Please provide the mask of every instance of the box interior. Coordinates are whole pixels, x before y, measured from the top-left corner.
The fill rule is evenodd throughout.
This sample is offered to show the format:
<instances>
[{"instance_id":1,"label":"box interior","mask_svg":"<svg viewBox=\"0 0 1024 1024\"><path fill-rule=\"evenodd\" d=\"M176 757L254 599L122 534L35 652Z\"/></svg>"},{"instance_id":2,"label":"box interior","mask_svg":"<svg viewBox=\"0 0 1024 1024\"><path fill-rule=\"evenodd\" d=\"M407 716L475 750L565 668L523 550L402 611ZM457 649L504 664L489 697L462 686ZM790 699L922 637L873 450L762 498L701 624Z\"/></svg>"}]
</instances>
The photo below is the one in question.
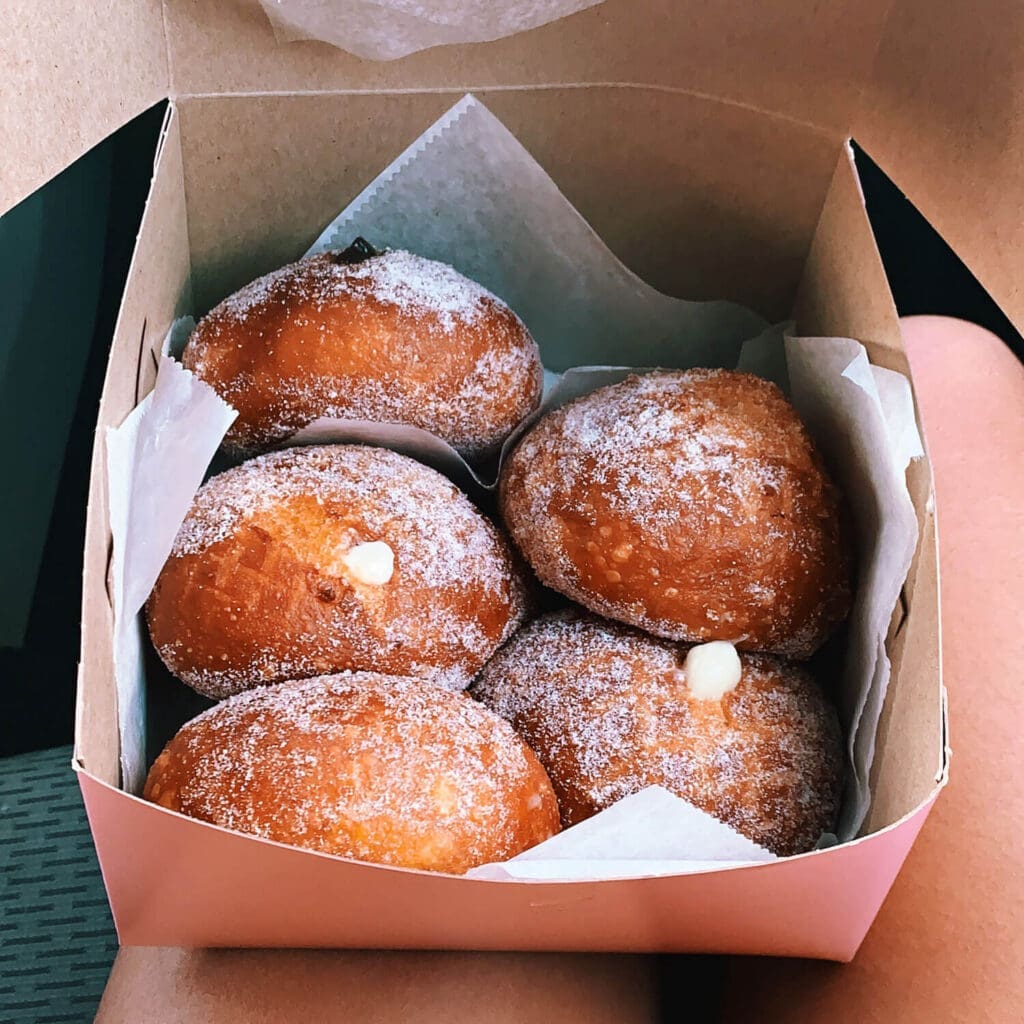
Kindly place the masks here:
<instances>
[{"instance_id":1,"label":"box interior","mask_svg":"<svg viewBox=\"0 0 1024 1024\"><path fill-rule=\"evenodd\" d=\"M906 370L897 321L865 212L849 150L816 128L713 99L632 87L484 90L479 95L519 138L627 266L667 293L695 299L728 298L745 303L771 319L796 315L800 332L857 337L878 364ZM185 312L201 312L243 283L298 256L332 216L458 98L459 93L334 93L180 98L171 106L115 339L99 428L117 425L153 385L158 350L171 320ZM929 510L930 480L926 466L915 471L912 487L922 526L920 549L893 626L894 677L875 764L876 790L868 831L891 824L929 797L944 766L935 602L934 525ZM85 771L115 786L118 781L117 719L112 667L112 616L106 582L109 560L103 444L96 447L91 488L76 756ZM151 712L167 735L187 717L187 690L157 673L150 686ZM631 125L629 147L617 144L623 124Z\"/></svg>"},{"instance_id":2,"label":"box interior","mask_svg":"<svg viewBox=\"0 0 1024 1024\"><path fill-rule=\"evenodd\" d=\"M787 316L837 158L837 146L821 131L729 104L654 89L601 87L475 92L534 156L614 252L633 270L660 290L683 297L733 299L773 320ZM187 97L178 100L192 259L198 307L204 309L258 274L274 269L303 251L317 231L462 94L446 92ZM623 125L631 125L628 145L622 144Z\"/></svg>"}]
</instances>

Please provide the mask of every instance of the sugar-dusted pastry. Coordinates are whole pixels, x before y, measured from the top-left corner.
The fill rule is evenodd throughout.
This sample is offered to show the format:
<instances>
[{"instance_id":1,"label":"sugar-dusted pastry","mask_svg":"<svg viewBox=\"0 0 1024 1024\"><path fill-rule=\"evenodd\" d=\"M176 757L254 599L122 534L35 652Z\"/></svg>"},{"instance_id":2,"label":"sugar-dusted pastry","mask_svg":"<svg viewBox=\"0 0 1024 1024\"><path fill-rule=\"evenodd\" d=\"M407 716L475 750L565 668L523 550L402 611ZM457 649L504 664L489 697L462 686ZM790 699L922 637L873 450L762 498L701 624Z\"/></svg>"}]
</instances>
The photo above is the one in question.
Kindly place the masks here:
<instances>
[{"instance_id":1,"label":"sugar-dusted pastry","mask_svg":"<svg viewBox=\"0 0 1024 1024\"><path fill-rule=\"evenodd\" d=\"M464 689L498 646L515 630L525 614L527 589L505 538L446 477L410 458L385 449L351 445L293 448L261 456L210 479L197 494L146 606L152 641L169 670L201 693L219 699L260 684L350 670L364 670L429 679L451 689Z\"/></svg>"},{"instance_id":2,"label":"sugar-dusted pastry","mask_svg":"<svg viewBox=\"0 0 1024 1024\"><path fill-rule=\"evenodd\" d=\"M256 280L219 304L199 321L183 353L183 363L240 412L227 435L226 446L249 454L269 448L320 416L417 426L440 436L468 458L479 459L495 453L512 429L538 405L543 382L538 349L523 323L505 303L446 264L398 250L369 255L349 250L310 256Z\"/></svg>"},{"instance_id":3,"label":"sugar-dusted pastry","mask_svg":"<svg viewBox=\"0 0 1024 1024\"><path fill-rule=\"evenodd\" d=\"M837 714L805 669L774 656L740 653L723 640L693 647L653 638L636 630L582 612L568 611L545 616L527 625L487 664L472 690L474 696L510 722L536 754L551 778L567 827L648 786L660 785L781 856L809 850L835 823L841 793L842 755Z\"/></svg>"},{"instance_id":4,"label":"sugar-dusted pastry","mask_svg":"<svg viewBox=\"0 0 1024 1024\"><path fill-rule=\"evenodd\" d=\"M499 500L506 527L542 582L598 613L672 640L727 640L742 649L766 651L798 659L812 655L849 609L848 555L841 525L839 497L802 422L775 384L748 374L719 370L657 371L604 387L546 415L527 433L503 466Z\"/></svg>"},{"instance_id":5,"label":"sugar-dusted pastry","mask_svg":"<svg viewBox=\"0 0 1024 1024\"><path fill-rule=\"evenodd\" d=\"M502 719L467 697L418 681L357 672L263 687L225 700L184 725L156 760L145 784L144 797L164 807L230 829L339 856L409 868L460 873L481 864L510 857L558 832L558 810L550 783L535 756Z\"/></svg>"}]
</instances>

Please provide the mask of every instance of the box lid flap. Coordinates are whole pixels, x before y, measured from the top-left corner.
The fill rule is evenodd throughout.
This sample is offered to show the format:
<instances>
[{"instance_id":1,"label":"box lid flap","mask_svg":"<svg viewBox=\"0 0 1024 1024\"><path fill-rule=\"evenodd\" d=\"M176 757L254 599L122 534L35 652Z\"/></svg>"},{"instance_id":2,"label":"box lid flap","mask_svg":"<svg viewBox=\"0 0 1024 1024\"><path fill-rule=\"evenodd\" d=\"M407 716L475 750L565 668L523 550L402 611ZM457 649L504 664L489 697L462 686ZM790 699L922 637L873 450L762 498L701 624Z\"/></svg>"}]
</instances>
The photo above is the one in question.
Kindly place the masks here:
<instances>
[{"instance_id":1,"label":"box lid flap","mask_svg":"<svg viewBox=\"0 0 1024 1024\"><path fill-rule=\"evenodd\" d=\"M852 134L961 257L1019 329L1024 327L1024 289L1019 256L1024 248L1024 5L1018 0L946 0L938 8L933 0L895 0Z\"/></svg>"},{"instance_id":2,"label":"box lid flap","mask_svg":"<svg viewBox=\"0 0 1024 1024\"><path fill-rule=\"evenodd\" d=\"M4 4L0 44L0 213L6 211L128 120L168 94L167 56L161 0L105 0L96 4L76 0L11 0Z\"/></svg>"},{"instance_id":3,"label":"box lid flap","mask_svg":"<svg viewBox=\"0 0 1024 1024\"><path fill-rule=\"evenodd\" d=\"M366 61L322 42L279 43L258 0L193 0L189 3L166 1L173 95L225 93L351 90L481 91L490 88L626 84L683 91L777 114L845 137L882 32L890 0L831 0L827 2L755 4L748 0L611 0L534 29L488 43L436 47L390 62Z\"/></svg>"},{"instance_id":4,"label":"box lid flap","mask_svg":"<svg viewBox=\"0 0 1024 1024\"><path fill-rule=\"evenodd\" d=\"M837 140L853 134L948 240L1018 325L1024 324L1024 291L1015 274L1018 248L1024 241L1024 91L1019 88L1024 47L1024 6L1016 0L989 0L982 14L971 0L948 0L937 19L933 0L830 0L826 3L754 5L748 0L611 0L531 31L489 43L434 48L394 62L367 62L321 42L278 43L258 0L113 0L91 5L72 0L10 0L0 41L0 212L9 208L131 117L166 95L342 90L451 91L494 88L630 85L685 93L765 112L814 127Z\"/></svg>"},{"instance_id":5,"label":"box lid flap","mask_svg":"<svg viewBox=\"0 0 1024 1024\"><path fill-rule=\"evenodd\" d=\"M981 13L973 0L948 0L936 18L934 0L829 0L823 3L753 4L747 0L611 0L533 30L490 43L440 47L391 62L367 62L321 42L278 43L258 0L197 0L166 4L174 94L347 90L446 90L624 84L686 93L758 110L809 125L836 139L857 138L960 254L1010 316L1024 323L1024 290L1014 275L1017 246L1024 241L1024 92L1018 87L1024 38L1024 5L1017 0L990 0Z\"/></svg>"}]
</instances>

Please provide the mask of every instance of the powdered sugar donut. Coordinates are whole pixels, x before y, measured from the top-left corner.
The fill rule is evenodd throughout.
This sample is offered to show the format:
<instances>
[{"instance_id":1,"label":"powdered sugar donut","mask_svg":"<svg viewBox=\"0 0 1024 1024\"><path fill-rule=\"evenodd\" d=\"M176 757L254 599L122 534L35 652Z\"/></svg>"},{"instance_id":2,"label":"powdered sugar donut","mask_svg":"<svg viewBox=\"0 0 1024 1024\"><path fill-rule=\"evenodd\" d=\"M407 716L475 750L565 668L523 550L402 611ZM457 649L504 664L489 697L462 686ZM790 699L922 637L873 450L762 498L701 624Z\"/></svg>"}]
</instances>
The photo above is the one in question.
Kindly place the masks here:
<instances>
[{"instance_id":1,"label":"powdered sugar donut","mask_svg":"<svg viewBox=\"0 0 1024 1024\"><path fill-rule=\"evenodd\" d=\"M240 412L224 443L247 454L270 447L321 416L413 425L438 435L470 459L493 455L507 435L539 402L543 378L538 349L521 320L497 297L445 264L400 251L388 251L355 264L336 252L306 258L258 279L218 305L198 323L184 351L183 362Z\"/></svg>"},{"instance_id":2,"label":"powdered sugar donut","mask_svg":"<svg viewBox=\"0 0 1024 1024\"><path fill-rule=\"evenodd\" d=\"M474 701L419 681L358 672L260 688L226 700L184 725L153 764L143 796L169 809L228 828L335 855L411 868L459 873L489 861L507 859L558 831L558 810L549 780L534 755L504 721Z\"/></svg>"},{"instance_id":3,"label":"powdered sugar donut","mask_svg":"<svg viewBox=\"0 0 1024 1024\"><path fill-rule=\"evenodd\" d=\"M728 640L739 647L804 659L815 651L849 608L848 559L840 524L839 498L801 421L775 385L748 374L716 370L658 371L597 390L541 418L503 465L499 499L508 531L543 582L594 611L677 641Z\"/></svg>"},{"instance_id":4,"label":"powdered sugar donut","mask_svg":"<svg viewBox=\"0 0 1024 1024\"><path fill-rule=\"evenodd\" d=\"M212 478L199 490L146 606L152 642L171 672L200 692L218 699L260 684L347 670L367 670L429 679L451 689L464 688L495 649L512 633L523 618L527 591L504 537L451 482L435 471L395 452L351 444L289 449L261 456Z\"/></svg>"},{"instance_id":5,"label":"powdered sugar donut","mask_svg":"<svg viewBox=\"0 0 1024 1024\"><path fill-rule=\"evenodd\" d=\"M839 805L842 757L837 716L809 675L800 668L770 655L742 654L734 676L708 672L706 661L692 656L701 649L670 643L594 616L570 611L542 617L523 628L486 666L472 689L474 696L510 722L538 756L551 778L566 827L650 785L661 785L777 854L793 854L812 848L822 832L833 828Z\"/></svg>"}]
</instances>

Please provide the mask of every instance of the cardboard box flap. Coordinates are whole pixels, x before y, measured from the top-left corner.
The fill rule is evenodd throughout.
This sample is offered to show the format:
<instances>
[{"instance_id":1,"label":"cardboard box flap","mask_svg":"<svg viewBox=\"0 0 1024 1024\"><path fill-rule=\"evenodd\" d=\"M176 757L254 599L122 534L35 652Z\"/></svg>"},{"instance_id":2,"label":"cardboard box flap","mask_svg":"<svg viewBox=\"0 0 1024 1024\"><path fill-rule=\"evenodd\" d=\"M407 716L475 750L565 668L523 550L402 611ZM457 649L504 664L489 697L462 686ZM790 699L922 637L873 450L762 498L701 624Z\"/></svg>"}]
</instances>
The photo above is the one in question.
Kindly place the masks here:
<instances>
[{"instance_id":1,"label":"cardboard box flap","mask_svg":"<svg viewBox=\"0 0 1024 1024\"><path fill-rule=\"evenodd\" d=\"M0 213L5 212L135 115L168 95L167 55L161 0L105 0L101 3L84 3L79 0L12 0L4 5L0 49Z\"/></svg>"},{"instance_id":2,"label":"cardboard box flap","mask_svg":"<svg viewBox=\"0 0 1024 1024\"><path fill-rule=\"evenodd\" d=\"M774 4L752 8L749 1L612 0L534 30L486 44L440 47L391 62L367 62L321 42L278 43L258 0L166 2L174 95L260 92L477 90L537 86L626 84L671 91L765 111L818 129L834 138L856 137L939 230L1018 324L1024 322L1024 292L1015 275L1017 243L1024 242L1024 125L1017 83L1024 44L1024 7L1015 0L992 0L982 15L970 0L952 0L937 19L931 0L832 0L823 4Z\"/></svg>"},{"instance_id":3,"label":"cardboard box flap","mask_svg":"<svg viewBox=\"0 0 1024 1024\"><path fill-rule=\"evenodd\" d=\"M990 0L982 6L968 0L947 0L937 18L934 0L895 0L853 135L962 258L1019 329L1024 327L1024 292L1020 271L1020 253L1024 243L1024 7L1018 0Z\"/></svg>"},{"instance_id":4,"label":"cardboard box flap","mask_svg":"<svg viewBox=\"0 0 1024 1024\"><path fill-rule=\"evenodd\" d=\"M680 4L677 0L613 0L523 34L484 44L435 48L394 62L367 62L321 42L278 43L258 0L114 0L97 6L68 0L15 0L7 5L0 43L0 140L5 157L0 178L0 213L11 207L133 116L168 95L265 92L368 91L423 91L577 85L636 85L759 110L818 129L834 139L855 136L958 252L1018 326L1024 322L1024 290L1017 279L1015 255L1024 238L1024 122L1017 84L1024 42L1024 7L1014 0L991 0L982 17L970 0L952 0L937 20L930 0L839 0L811 6L778 4L752 11L748 0Z\"/></svg>"},{"instance_id":5,"label":"cardboard box flap","mask_svg":"<svg viewBox=\"0 0 1024 1024\"><path fill-rule=\"evenodd\" d=\"M322 42L278 43L258 0L191 0L166 0L167 30L171 53L172 93L178 96L260 92L375 91L482 91L491 88L577 84L629 84L682 92L762 110L827 131L837 139L846 136L882 32L890 0L832 0L828 3L752 5L748 0L686 0L611 0L538 28L489 43L434 48L391 62L365 61Z\"/></svg>"}]
</instances>

